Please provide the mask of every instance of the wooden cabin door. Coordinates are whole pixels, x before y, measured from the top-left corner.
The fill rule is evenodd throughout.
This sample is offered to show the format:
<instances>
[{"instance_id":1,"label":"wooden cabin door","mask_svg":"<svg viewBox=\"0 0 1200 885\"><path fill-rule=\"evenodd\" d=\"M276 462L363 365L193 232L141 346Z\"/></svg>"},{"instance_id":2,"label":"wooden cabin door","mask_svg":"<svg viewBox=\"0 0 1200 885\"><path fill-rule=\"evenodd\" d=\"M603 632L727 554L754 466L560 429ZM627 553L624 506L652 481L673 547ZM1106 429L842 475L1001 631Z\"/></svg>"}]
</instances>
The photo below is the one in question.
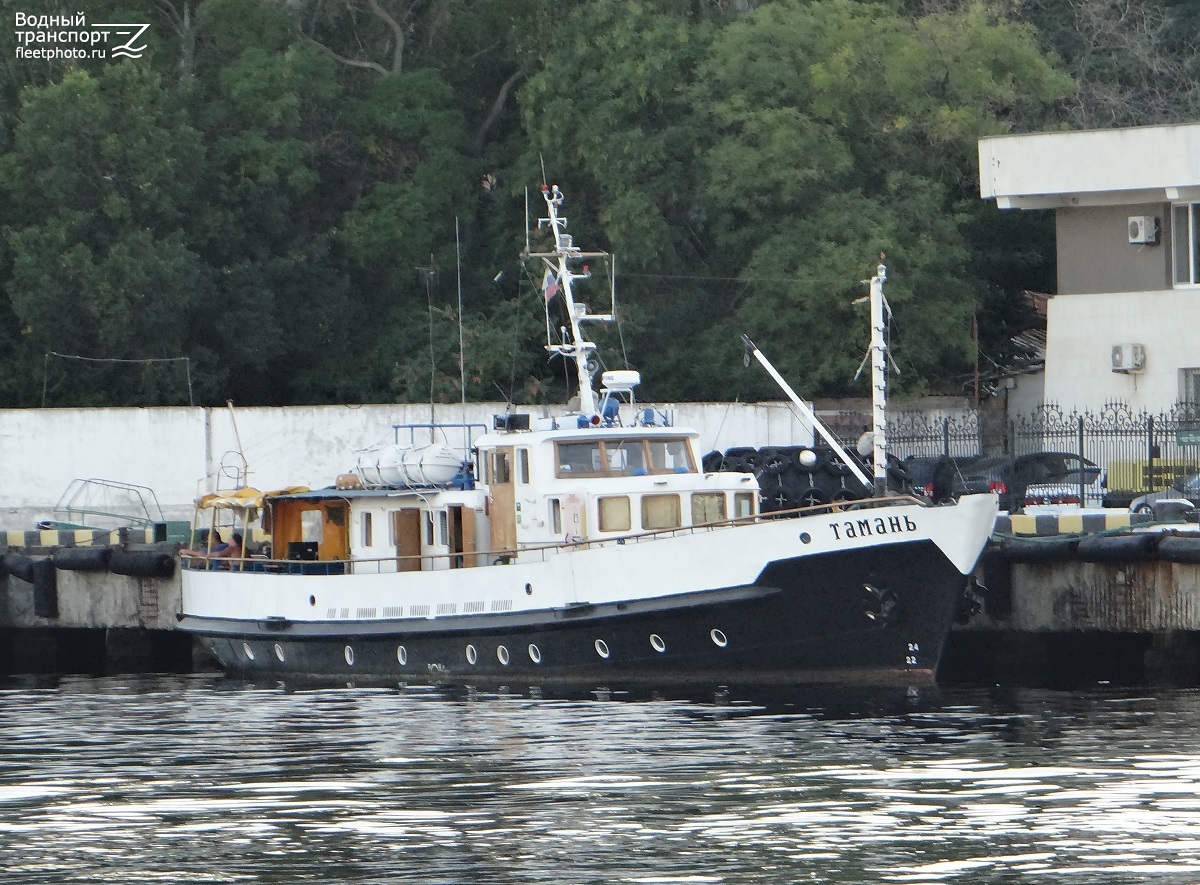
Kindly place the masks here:
<instances>
[{"instance_id":1,"label":"wooden cabin door","mask_svg":"<svg viewBox=\"0 0 1200 885\"><path fill-rule=\"evenodd\" d=\"M489 455L488 486L490 501L490 542L493 555L515 551L517 542L514 481L513 470L513 446L496 448Z\"/></svg>"},{"instance_id":2,"label":"wooden cabin door","mask_svg":"<svg viewBox=\"0 0 1200 885\"><path fill-rule=\"evenodd\" d=\"M394 535L397 559L397 571L421 571L421 511L417 508L403 508L392 513Z\"/></svg>"}]
</instances>

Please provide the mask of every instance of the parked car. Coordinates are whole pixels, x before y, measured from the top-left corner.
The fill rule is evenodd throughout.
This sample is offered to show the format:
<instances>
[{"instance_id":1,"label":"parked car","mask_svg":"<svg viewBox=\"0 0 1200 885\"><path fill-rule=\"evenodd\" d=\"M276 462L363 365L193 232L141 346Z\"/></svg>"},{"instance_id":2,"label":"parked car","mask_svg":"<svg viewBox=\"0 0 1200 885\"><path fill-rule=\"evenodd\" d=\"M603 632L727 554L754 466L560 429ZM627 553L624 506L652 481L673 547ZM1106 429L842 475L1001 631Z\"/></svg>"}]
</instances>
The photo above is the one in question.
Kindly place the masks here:
<instances>
[{"instance_id":1,"label":"parked car","mask_svg":"<svg viewBox=\"0 0 1200 885\"><path fill-rule=\"evenodd\" d=\"M1085 487L1085 498L1089 488L1097 497L1104 478L1103 469L1091 461L1068 452L1040 452L1016 456L973 457L961 458L931 457L911 458L903 462L909 473L915 490L935 500L968 494L992 491L999 495L1001 510L1017 511L1027 503L1061 503L1078 501L1080 479Z\"/></svg>"},{"instance_id":2,"label":"parked car","mask_svg":"<svg viewBox=\"0 0 1200 885\"><path fill-rule=\"evenodd\" d=\"M1180 478L1166 490L1150 493L1134 498L1130 504L1130 511L1136 513L1151 513L1158 519L1185 518L1200 505L1200 473Z\"/></svg>"}]
</instances>

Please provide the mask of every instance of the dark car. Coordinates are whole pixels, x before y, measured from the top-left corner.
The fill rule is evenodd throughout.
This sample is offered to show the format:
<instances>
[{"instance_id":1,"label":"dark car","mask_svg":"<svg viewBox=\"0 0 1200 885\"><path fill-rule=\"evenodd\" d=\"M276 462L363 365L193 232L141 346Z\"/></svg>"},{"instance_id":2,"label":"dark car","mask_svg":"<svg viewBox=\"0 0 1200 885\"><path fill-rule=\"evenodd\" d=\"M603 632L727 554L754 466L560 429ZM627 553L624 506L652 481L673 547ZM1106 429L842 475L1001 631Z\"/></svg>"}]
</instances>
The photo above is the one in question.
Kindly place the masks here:
<instances>
[{"instance_id":1,"label":"dark car","mask_svg":"<svg viewBox=\"0 0 1200 885\"><path fill-rule=\"evenodd\" d=\"M1052 499L1057 503L1072 497L1078 501L1078 490L1081 479L1086 490L1103 479L1103 470L1097 465L1072 453L1060 452L1040 452L1016 456L911 458L903 462L911 475L914 489L936 501L958 497L963 494L994 492L998 494L1002 510L1015 511L1028 504Z\"/></svg>"}]
</instances>

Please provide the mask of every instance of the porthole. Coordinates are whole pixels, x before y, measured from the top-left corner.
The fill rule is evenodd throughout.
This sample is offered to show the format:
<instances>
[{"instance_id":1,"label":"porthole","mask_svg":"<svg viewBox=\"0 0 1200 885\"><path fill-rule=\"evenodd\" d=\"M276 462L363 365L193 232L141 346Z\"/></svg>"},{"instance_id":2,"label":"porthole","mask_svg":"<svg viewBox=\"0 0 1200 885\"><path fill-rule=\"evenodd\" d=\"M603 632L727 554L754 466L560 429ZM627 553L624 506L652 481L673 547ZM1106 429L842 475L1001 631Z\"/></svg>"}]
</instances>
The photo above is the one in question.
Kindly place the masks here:
<instances>
[{"instance_id":1,"label":"porthole","mask_svg":"<svg viewBox=\"0 0 1200 885\"><path fill-rule=\"evenodd\" d=\"M316 604L316 600L314 595L310 595L309 600L310 607L311 606L315 606Z\"/></svg>"},{"instance_id":2,"label":"porthole","mask_svg":"<svg viewBox=\"0 0 1200 885\"><path fill-rule=\"evenodd\" d=\"M610 655L609 649L606 643L603 639L596 639L594 645L596 652L601 658L608 659Z\"/></svg>"},{"instance_id":3,"label":"porthole","mask_svg":"<svg viewBox=\"0 0 1200 885\"><path fill-rule=\"evenodd\" d=\"M243 642L243 649L246 659L252 661L255 659L255 655L253 651L248 642Z\"/></svg>"},{"instance_id":4,"label":"porthole","mask_svg":"<svg viewBox=\"0 0 1200 885\"><path fill-rule=\"evenodd\" d=\"M728 642L727 638L723 632L719 629L714 628L710 632L710 638L716 646L723 648L727 646Z\"/></svg>"},{"instance_id":5,"label":"porthole","mask_svg":"<svg viewBox=\"0 0 1200 885\"><path fill-rule=\"evenodd\" d=\"M656 652L661 653L665 652L666 648L666 644L662 637L657 634L650 634L649 641L652 647Z\"/></svg>"},{"instance_id":6,"label":"porthole","mask_svg":"<svg viewBox=\"0 0 1200 885\"><path fill-rule=\"evenodd\" d=\"M811 541L811 535L806 532L802 532L799 536L799 540L805 544L809 544Z\"/></svg>"},{"instance_id":7,"label":"porthole","mask_svg":"<svg viewBox=\"0 0 1200 885\"><path fill-rule=\"evenodd\" d=\"M408 658L407 649L402 645L398 645L396 652L397 662L402 666L407 665Z\"/></svg>"},{"instance_id":8,"label":"porthole","mask_svg":"<svg viewBox=\"0 0 1200 885\"><path fill-rule=\"evenodd\" d=\"M347 645L344 650L344 656L345 660L348 665L353 665L355 657L354 652L351 646Z\"/></svg>"},{"instance_id":9,"label":"porthole","mask_svg":"<svg viewBox=\"0 0 1200 885\"><path fill-rule=\"evenodd\" d=\"M470 665L476 665L478 656L476 647L472 644L467 644L465 651L466 659Z\"/></svg>"},{"instance_id":10,"label":"porthole","mask_svg":"<svg viewBox=\"0 0 1200 885\"><path fill-rule=\"evenodd\" d=\"M497 647L496 653L497 658L502 665L508 666L510 662L510 655L508 649L503 644Z\"/></svg>"},{"instance_id":11,"label":"porthole","mask_svg":"<svg viewBox=\"0 0 1200 885\"><path fill-rule=\"evenodd\" d=\"M540 650L536 644L531 643L528 647L528 654L532 662L536 664L540 664L542 657Z\"/></svg>"},{"instance_id":12,"label":"porthole","mask_svg":"<svg viewBox=\"0 0 1200 885\"><path fill-rule=\"evenodd\" d=\"M283 648L279 643L274 643L274 653L279 662L285 662L285 654Z\"/></svg>"}]
</instances>

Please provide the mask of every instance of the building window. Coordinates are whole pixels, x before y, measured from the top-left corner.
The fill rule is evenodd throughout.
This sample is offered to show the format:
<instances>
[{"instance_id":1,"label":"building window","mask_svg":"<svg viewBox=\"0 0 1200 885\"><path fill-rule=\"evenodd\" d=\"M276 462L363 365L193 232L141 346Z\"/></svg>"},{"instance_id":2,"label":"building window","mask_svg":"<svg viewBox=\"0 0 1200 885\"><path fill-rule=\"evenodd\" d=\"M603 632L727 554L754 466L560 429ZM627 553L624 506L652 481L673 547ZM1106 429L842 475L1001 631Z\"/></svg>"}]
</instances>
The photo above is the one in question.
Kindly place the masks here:
<instances>
[{"instance_id":1,"label":"building window","mask_svg":"<svg viewBox=\"0 0 1200 885\"><path fill-rule=\"evenodd\" d=\"M652 530L678 528L681 524L680 513L680 500L678 495L644 495L641 502L642 527L647 530Z\"/></svg>"},{"instance_id":2,"label":"building window","mask_svg":"<svg viewBox=\"0 0 1200 885\"><path fill-rule=\"evenodd\" d=\"M600 531L629 531L631 526L630 517L630 502L628 497L624 496L614 496L598 498L599 524Z\"/></svg>"},{"instance_id":3,"label":"building window","mask_svg":"<svg viewBox=\"0 0 1200 885\"><path fill-rule=\"evenodd\" d=\"M1200 368L1185 368L1180 370L1180 401L1194 407L1200 406Z\"/></svg>"},{"instance_id":4,"label":"building window","mask_svg":"<svg viewBox=\"0 0 1200 885\"><path fill-rule=\"evenodd\" d=\"M1172 245L1174 276L1175 286L1200 285L1200 203L1176 204L1172 209Z\"/></svg>"}]
</instances>

